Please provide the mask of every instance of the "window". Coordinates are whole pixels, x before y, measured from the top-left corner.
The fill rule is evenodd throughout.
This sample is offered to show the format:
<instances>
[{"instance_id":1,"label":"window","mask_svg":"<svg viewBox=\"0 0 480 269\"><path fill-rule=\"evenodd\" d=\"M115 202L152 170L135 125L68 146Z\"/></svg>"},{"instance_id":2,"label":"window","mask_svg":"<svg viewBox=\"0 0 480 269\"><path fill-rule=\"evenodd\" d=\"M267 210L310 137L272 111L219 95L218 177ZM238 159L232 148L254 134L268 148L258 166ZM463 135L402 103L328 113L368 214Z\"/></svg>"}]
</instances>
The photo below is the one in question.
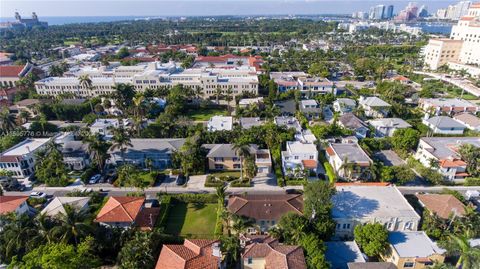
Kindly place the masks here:
<instances>
[{"instance_id":1,"label":"window","mask_svg":"<svg viewBox=\"0 0 480 269\"><path fill-rule=\"evenodd\" d=\"M214 161L217 162L223 162L223 158L219 157L214 157Z\"/></svg>"},{"instance_id":2,"label":"window","mask_svg":"<svg viewBox=\"0 0 480 269\"><path fill-rule=\"evenodd\" d=\"M392 229L393 225L393 223L388 223L387 225L387 229L390 230Z\"/></svg>"},{"instance_id":3,"label":"window","mask_svg":"<svg viewBox=\"0 0 480 269\"><path fill-rule=\"evenodd\" d=\"M248 257L247 260L247 264L252 264L253 262L253 261L252 257Z\"/></svg>"},{"instance_id":4,"label":"window","mask_svg":"<svg viewBox=\"0 0 480 269\"><path fill-rule=\"evenodd\" d=\"M215 164L215 169L218 170L223 170L223 165L219 164Z\"/></svg>"},{"instance_id":5,"label":"window","mask_svg":"<svg viewBox=\"0 0 480 269\"><path fill-rule=\"evenodd\" d=\"M405 268L413 268L414 266L414 262L405 262L403 266Z\"/></svg>"},{"instance_id":6,"label":"window","mask_svg":"<svg viewBox=\"0 0 480 269\"><path fill-rule=\"evenodd\" d=\"M241 167L241 165L239 164L234 164L233 167L235 169L240 169Z\"/></svg>"}]
</instances>

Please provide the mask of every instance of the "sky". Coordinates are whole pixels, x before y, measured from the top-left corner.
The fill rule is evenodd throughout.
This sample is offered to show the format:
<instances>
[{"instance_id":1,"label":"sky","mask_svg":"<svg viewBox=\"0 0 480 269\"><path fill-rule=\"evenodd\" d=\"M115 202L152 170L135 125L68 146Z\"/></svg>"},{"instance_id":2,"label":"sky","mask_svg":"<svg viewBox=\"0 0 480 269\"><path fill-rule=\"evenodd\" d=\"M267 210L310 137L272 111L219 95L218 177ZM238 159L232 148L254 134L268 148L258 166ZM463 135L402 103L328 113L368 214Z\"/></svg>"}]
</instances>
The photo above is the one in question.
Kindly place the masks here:
<instances>
[{"instance_id":1,"label":"sky","mask_svg":"<svg viewBox=\"0 0 480 269\"><path fill-rule=\"evenodd\" d=\"M28 17L34 10L39 17L67 16L192 16L239 15L311 14L349 14L354 11L367 11L369 7L379 4L394 4L396 13L408 4L409 0L386 0L382 1L374 0L206 0L115 0L51 0L47 1L41 0L0 0L0 18L12 18L15 10ZM446 0L426 0L414 2L427 5L429 11L434 12L439 8L445 7L458 1Z\"/></svg>"}]
</instances>

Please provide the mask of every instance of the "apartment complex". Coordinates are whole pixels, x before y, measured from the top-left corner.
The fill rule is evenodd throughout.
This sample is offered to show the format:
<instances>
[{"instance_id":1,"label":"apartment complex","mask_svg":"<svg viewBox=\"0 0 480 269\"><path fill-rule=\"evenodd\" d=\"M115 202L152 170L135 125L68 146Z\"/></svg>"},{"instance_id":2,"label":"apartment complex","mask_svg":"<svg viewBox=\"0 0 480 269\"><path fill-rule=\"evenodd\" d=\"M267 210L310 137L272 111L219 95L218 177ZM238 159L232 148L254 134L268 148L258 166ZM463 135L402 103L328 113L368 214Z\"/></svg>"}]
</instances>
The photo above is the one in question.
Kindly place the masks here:
<instances>
[{"instance_id":1,"label":"apartment complex","mask_svg":"<svg viewBox=\"0 0 480 269\"><path fill-rule=\"evenodd\" d=\"M1 153L0 160L0 170L12 172L14 177L24 178L32 176L34 172L35 160L35 153L45 148L45 145L51 140L48 138L38 138L34 139L28 138L22 142L12 147Z\"/></svg>"},{"instance_id":2,"label":"apartment complex","mask_svg":"<svg viewBox=\"0 0 480 269\"><path fill-rule=\"evenodd\" d=\"M447 63L451 69L465 69L472 75L480 75L480 69L477 64L480 64L480 50L478 50L480 42L480 3L472 3L469 8L467 15L461 17L456 25L454 25L449 39L431 39L425 50L425 65L430 69L435 70L439 67Z\"/></svg>"},{"instance_id":3,"label":"apartment complex","mask_svg":"<svg viewBox=\"0 0 480 269\"><path fill-rule=\"evenodd\" d=\"M434 168L443 174L446 179L451 180L462 180L469 175L466 171L466 162L462 160L458 150L461 145L466 144L470 144L477 147L480 147L480 138L474 137L424 137L420 139L416 153L414 157L427 167L431 167L434 162L438 163L438 168Z\"/></svg>"},{"instance_id":4,"label":"apartment complex","mask_svg":"<svg viewBox=\"0 0 480 269\"><path fill-rule=\"evenodd\" d=\"M258 94L258 78L255 68L251 67L213 68L204 67L200 68L182 69L172 62L165 64L154 62L130 67L119 66L110 70L103 68L87 68L78 70L70 73L63 77L51 77L43 79L35 83L36 90L38 94L55 96L65 93L70 93L79 96L86 97L114 93L116 84L123 83L133 85L137 91L141 92L147 89L153 89L163 87L169 88L181 84L185 86L197 89L202 89L202 98L209 98L215 96L216 89L221 89L224 95L229 88L235 96L247 93ZM79 77L86 74L89 76L92 82L91 87L80 83Z\"/></svg>"},{"instance_id":5,"label":"apartment complex","mask_svg":"<svg viewBox=\"0 0 480 269\"><path fill-rule=\"evenodd\" d=\"M383 225L390 231L416 231L421 218L415 211L395 186L381 183L359 184L337 183L336 188L337 192L332 198L333 205L332 216L337 224L335 234L337 238L352 237L355 225L370 223L379 223Z\"/></svg>"}]
</instances>

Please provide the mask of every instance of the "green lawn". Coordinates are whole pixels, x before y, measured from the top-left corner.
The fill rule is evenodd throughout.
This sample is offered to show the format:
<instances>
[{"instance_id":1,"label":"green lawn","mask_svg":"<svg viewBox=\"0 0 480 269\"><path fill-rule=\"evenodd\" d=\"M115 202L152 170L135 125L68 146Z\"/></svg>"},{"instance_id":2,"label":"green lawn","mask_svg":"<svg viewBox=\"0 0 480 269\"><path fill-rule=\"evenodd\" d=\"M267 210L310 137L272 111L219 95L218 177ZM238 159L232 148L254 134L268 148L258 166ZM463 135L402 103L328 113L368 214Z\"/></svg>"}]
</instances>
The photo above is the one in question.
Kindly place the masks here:
<instances>
[{"instance_id":1,"label":"green lawn","mask_svg":"<svg viewBox=\"0 0 480 269\"><path fill-rule=\"evenodd\" d=\"M217 204L181 203L176 203L171 205L166 223L166 232L170 234L177 235L188 238L197 238L210 239L214 238L214 234L216 219Z\"/></svg>"},{"instance_id":2,"label":"green lawn","mask_svg":"<svg viewBox=\"0 0 480 269\"><path fill-rule=\"evenodd\" d=\"M196 109L192 109L188 110L186 116L190 118L195 121L208 121L212 116L219 115L227 115L227 110L220 108L200 108Z\"/></svg>"}]
</instances>

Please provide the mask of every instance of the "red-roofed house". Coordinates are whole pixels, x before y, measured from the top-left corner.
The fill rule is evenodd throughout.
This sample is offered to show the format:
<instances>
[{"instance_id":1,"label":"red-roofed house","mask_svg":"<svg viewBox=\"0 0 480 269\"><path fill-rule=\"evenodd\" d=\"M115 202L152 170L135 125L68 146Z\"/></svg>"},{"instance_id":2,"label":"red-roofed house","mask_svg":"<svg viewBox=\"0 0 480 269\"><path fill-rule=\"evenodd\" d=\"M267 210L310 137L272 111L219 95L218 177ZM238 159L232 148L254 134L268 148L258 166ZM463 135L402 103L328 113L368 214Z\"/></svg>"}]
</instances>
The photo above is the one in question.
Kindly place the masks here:
<instances>
[{"instance_id":1,"label":"red-roofed house","mask_svg":"<svg viewBox=\"0 0 480 269\"><path fill-rule=\"evenodd\" d=\"M293 246L280 244L277 239L275 239L269 236L251 236L247 235L245 236L241 236L241 243L245 245L244 253L242 253L241 268L244 269L305 269L307 268L304 255L303 250L300 246Z\"/></svg>"},{"instance_id":2,"label":"red-roofed house","mask_svg":"<svg viewBox=\"0 0 480 269\"><path fill-rule=\"evenodd\" d=\"M125 197L111 196L97 215L94 221L106 226L111 226L115 227L126 228L134 226L138 227L142 230L150 229L153 228L158 212L149 208L144 207L145 197Z\"/></svg>"},{"instance_id":3,"label":"red-roofed house","mask_svg":"<svg viewBox=\"0 0 480 269\"><path fill-rule=\"evenodd\" d=\"M183 245L163 245L160 255L155 268L158 269L215 269L220 268L221 258L222 257L218 240L194 239L186 239Z\"/></svg>"},{"instance_id":4,"label":"red-roofed house","mask_svg":"<svg viewBox=\"0 0 480 269\"><path fill-rule=\"evenodd\" d=\"M266 232L271 227L276 225L281 217L288 212L292 212L300 215L303 214L303 197L299 194L279 194L275 195L235 195L230 197L228 201L228 210L233 214L255 220L260 232ZM255 228L249 228L248 233L255 233L257 232Z\"/></svg>"},{"instance_id":5,"label":"red-roofed house","mask_svg":"<svg viewBox=\"0 0 480 269\"><path fill-rule=\"evenodd\" d=\"M33 65L29 64L25 64L27 65L18 65L0 66L0 86L7 87L15 87L15 82L19 80L31 72L33 68Z\"/></svg>"},{"instance_id":6,"label":"red-roofed house","mask_svg":"<svg viewBox=\"0 0 480 269\"><path fill-rule=\"evenodd\" d=\"M16 213L14 214L21 215L27 213L31 210L27 203L28 196L0 196L0 215L11 213Z\"/></svg>"}]
</instances>

